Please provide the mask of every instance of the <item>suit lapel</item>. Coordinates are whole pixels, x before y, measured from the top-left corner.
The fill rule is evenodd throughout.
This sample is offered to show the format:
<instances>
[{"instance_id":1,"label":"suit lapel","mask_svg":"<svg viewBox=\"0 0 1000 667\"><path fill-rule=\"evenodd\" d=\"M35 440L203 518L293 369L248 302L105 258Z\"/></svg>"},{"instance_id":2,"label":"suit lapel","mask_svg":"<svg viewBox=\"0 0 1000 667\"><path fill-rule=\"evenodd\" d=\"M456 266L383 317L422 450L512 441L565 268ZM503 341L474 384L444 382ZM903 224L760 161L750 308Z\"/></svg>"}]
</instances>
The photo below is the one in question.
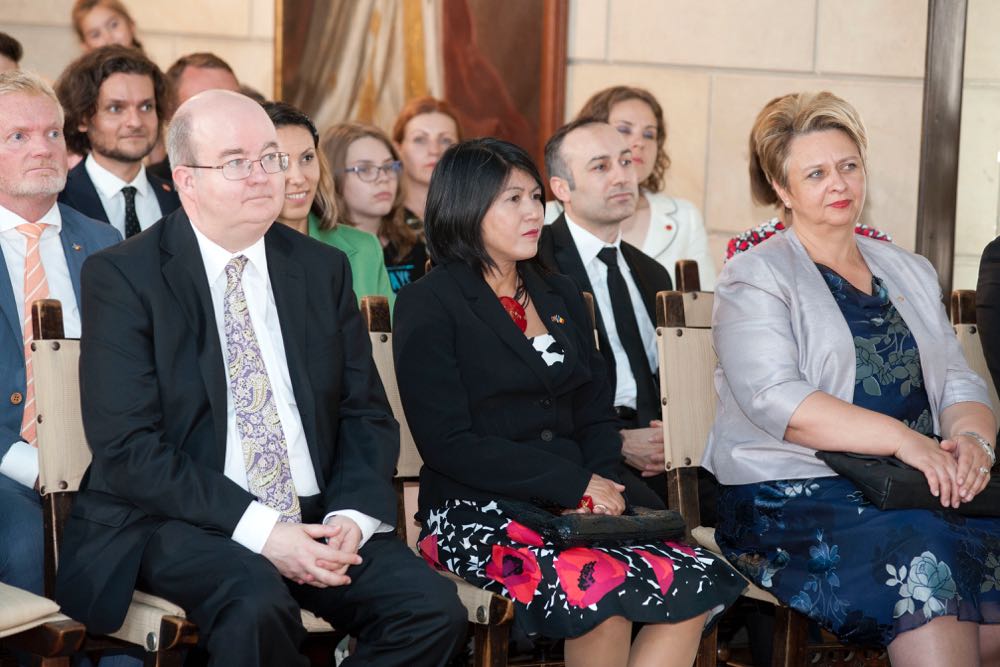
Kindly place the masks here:
<instances>
[{"instance_id":1,"label":"suit lapel","mask_svg":"<svg viewBox=\"0 0 1000 667\"><path fill-rule=\"evenodd\" d=\"M564 213L551 225L547 226L543 232L551 235L552 256L555 263L553 269L571 278L580 290L590 292L593 296L594 290L568 227ZM609 379L613 385L616 380L616 369L614 357L600 310L595 300L595 322L598 333L598 344L602 355L605 359L608 369Z\"/></svg>"},{"instance_id":2,"label":"suit lapel","mask_svg":"<svg viewBox=\"0 0 1000 667\"><path fill-rule=\"evenodd\" d=\"M20 328L20 319L17 309L16 301L4 255L0 251L0 308L10 328L14 340L21 341L23 337L23 332ZM23 362L23 345L18 345L19 354L22 355L22 364Z\"/></svg>"},{"instance_id":3,"label":"suit lapel","mask_svg":"<svg viewBox=\"0 0 1000 667\"><path fill-rule=\"evenodd\" d=\"M275 223L265 237L265 248L270 282L273 291L281 329L283 345L293 391L316 474L320 477L322 468L317 446L315 402L309 376L306 335L308 326L307 291L309 287L303 266L292 257L292 249L288 241L279 234L280 223ZM324 480L320 479L321 486Z\"/></svg>"},{"instance_id":4,"label":"suit lapel","mask_svg":"<svg viewBox=\"0 0 1000 667\"><path fill-rule=\"evenodd\" d=\"M201 374L206 387L213 418L220 469L224 461L226 442L227 407L225 369L214 308L204 267L197 241L188 218L182 208L163 221L164 226L161 247L165 254L161 269L166 283L174 295L187 322L198 342L198 357Z\"/></svg>"},{"instance_id":5,"label":"suit lapel","mask_svg":"<svg viewBox=\"0 0 1000 667\"><path fill-rule=\"evenodd\" d=\"M150 173L147 168L146 175L151 187L155 193L162 216L168 215L177 209L180 205L179 199L171 184Z\"/></svg>"},{"instance_id":6,"label":"suit lapel","mask_svg":"<svg viewBox=\"0 0 1000 667\"><path fill-rule=\"evenodd\" d=\"M72 213L67 213L66 207L59 207L62 219L62 228L60 232L60 238L67 264L78 307L80 307L80 275L83 263L86 258L91 251L87 246L86 240L80 233L80 229L72 218Z\"/></svg>"},{"instance_id":7,"label":"suit lapel","mask_svg":"<svg viewBox=\"0 0 1000 667\"><path fill-rule=\"evenodd\" d=\"M525 281L538 315L548 331L564 350L564 359L562 364L554 368L547 367L546 372L553 386L560 386L563 381L576 366L579 354L578 345L573 342L566 333L566 327L573 325L567 321L568 309L562 297L549 286L529 264L524 267ZM541 356L535 351L536 356Z\"/></svg>"},{"instance_id":8,"label":"suit lapel","mask_svg":"<svg viewBox=\"0 0 1000 667\"><path fill-rule=\"evenodd\" d=\"M643 269L643 265L640 257L644 253L623 241L620 245L623 256L632 273L642 297L644 306L655 328L656 324L655 306L657 289Z\"/></svg>"},{"instance_id":9,"label":"suit lapel","mask_svg":"<svg viewBox=\"0 0 1000 667\"><path fill-rule=\"evenodd\" d=\"M449 263L444 266L467 298L472 311L495 335L533 371L551 392L554 380L545 363L510 317L495 295L483 279L463 264Z\"/></svg>"},{"instance_id":10,"label":"suit lapel","mask_svg":"<svg viewBox=\"0 0 1000 667\"><path fill-rule=\"evenodd\" d=\"M90 216L106 223L110 223L95 186L85 168L85 161L81 161L74 169L70 171L67 187L71 189L73 198L78 204L78 209Z\"/></svg>"}]
</instances>

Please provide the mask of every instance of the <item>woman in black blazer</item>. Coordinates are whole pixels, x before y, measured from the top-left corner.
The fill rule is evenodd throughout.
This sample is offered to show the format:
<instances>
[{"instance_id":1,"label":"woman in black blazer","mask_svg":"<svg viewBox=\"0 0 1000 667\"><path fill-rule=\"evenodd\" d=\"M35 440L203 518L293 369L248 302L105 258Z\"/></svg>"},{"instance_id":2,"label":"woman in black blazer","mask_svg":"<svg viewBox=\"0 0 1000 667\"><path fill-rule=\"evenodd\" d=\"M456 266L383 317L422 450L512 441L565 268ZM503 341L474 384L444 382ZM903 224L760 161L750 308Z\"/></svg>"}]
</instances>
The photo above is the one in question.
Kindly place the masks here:
<instances>
[{"instance_id":1,"label":"woman in black blazer","mask_svg":"<svg viewBox=\"0 0 1000 667\"><path fill-rule=\"evenodd\" d=\"M536 533L506 516L496 501L517 500L563 511L622 513L628 504L623 496L621 440L612 406L612 393L581 296L569 279L541 270L533 261L543 220L542 181L530 158L516 146L492 138L458 144L446 152L432 176L425 221L428 247L437 268L398 294L395 310L394 350L399 387L406 415L424 461L420 486L421 552L430 564L516 601L516 621L526 633L566 639L567 665L691 664L705 623L737 597L745 585L729 567L701 549L663 542L630 547L555 549ZM632 621L647 624L630 647Z\"/></svg>"}]
</instances>

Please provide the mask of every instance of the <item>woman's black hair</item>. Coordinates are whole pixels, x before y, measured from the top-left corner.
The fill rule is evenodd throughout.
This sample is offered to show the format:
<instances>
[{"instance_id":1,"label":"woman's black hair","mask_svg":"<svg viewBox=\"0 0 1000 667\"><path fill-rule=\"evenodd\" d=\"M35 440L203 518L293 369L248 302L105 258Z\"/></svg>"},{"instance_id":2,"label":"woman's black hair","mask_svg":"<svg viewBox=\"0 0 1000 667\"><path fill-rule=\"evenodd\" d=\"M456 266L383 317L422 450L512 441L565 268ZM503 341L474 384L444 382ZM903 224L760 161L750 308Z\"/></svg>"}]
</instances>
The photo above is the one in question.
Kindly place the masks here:
<instances>
[{"instance_id":1,"label":"woman's black hair","mask_svg":"<svg viewBox=\"0 0 1000 667\"><path fill-rule=\"evenodd\" d=\"M318 146L319 140L319 135L317 129L312 121L307 115L297 108L287 103L278 101L266 101L261 104L275 126L279 128L287 126L298 126L307 129L313 137L314 147Z\"/></svg>"},{"instance_id":2,"label":"woman's black hair","mask_svg":"<svg viewBox=\"0 0 1000 667\"><path fill-rule=\"evenodd\" d=\"M424 221L427 250L434 263L462 262L481 275L497 266L485 249L482 236L482 223L486 214L504 187L513 171L520 170L530 175L544 193L544 185L539 171L527 153L517 145L495 138L481 138L458 143L450 147L435 166L429 186Z\"/></svg>"}]
</instances>

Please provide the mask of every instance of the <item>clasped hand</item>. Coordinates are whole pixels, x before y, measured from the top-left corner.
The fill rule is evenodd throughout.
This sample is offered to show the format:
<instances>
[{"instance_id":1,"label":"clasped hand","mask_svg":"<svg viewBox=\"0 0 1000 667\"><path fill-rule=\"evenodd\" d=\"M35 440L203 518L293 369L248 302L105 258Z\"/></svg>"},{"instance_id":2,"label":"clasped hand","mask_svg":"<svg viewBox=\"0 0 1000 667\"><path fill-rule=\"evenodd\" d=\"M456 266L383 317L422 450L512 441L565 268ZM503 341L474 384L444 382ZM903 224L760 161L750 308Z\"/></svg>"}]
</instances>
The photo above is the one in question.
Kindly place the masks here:
<instances>
[{"instance_id":1,"label":"clasped hand","mask_svg":"<svg viewBox=\"0 0 1000 667\"><path fill-rule=\"evenodd\" d=\"M361 539L361 530L354 521L344 516L333 516L324 524L309 524L277 523L272 530L261 552L278 570L281 575L299 584L306 584L321 588L350 584L350 578L346 574L347 568L362 563L362 558L357 554Z\"/></svg>"},{"instance_id":2,"label":"clasped hand","mask_svg":"<svg viewBox=\"0 0 1000 667\"><path fill-rule=\"evenodd\" d=\"M658 420L652 420L649 428L629 429L623 429L621 433L623 441L622 446L622 453L628 465L640 471L642 477L651 477L664 473L664 447L662 422Z\"/></svg>"},{"instance_id":3,"label":"clasped hand","mask_svg":"<svg viewBox=\"0 0 1000 667\"><path fill-rule=\"evenodd\" d=\"M924 473L932 494L939 498L943 507L957 508L963 502L969 502L987 486L991 475L981 473L981 468L990 469L990 460L987 454L973 438L962 435L940 441L940 445L931 438L914 433L914 438L908 438L894 454L900 460Z\"/></svg>"},{"instance_id":4,"label":"clasped hand","mask_svg":"<svg viewBox=\"0 0 1000 667\"><path fill-rule=\"evenodd\" d=\"M589 496L593 503L593 513L597 514L620 515L624 512L626 505L622 493L626 488L622 485L594 473L583 494ZM563 511L563 514L575 514L592 513L589 508L580 507Z\"/></svg>"}]
</instances>

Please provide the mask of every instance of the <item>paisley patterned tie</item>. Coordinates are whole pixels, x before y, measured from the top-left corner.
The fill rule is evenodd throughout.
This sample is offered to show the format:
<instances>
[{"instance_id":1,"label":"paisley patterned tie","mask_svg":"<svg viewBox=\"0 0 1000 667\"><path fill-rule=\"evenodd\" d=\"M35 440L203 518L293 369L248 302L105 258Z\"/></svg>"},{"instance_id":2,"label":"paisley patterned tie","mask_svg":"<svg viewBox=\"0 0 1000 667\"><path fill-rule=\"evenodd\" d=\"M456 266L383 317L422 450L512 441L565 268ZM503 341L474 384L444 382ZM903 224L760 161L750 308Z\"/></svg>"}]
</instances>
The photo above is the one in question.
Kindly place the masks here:
<instances>
[{"instance_id":1,"label":"paisley patterned tie","mask_svg":"<svg viewBox=\"0 0 1000 667\"><path fill-rule=\"evenodd\" d=\"M224 320L230 389L234 400L237 425L242 445L249 489L262 503L280 512L282 522L301 522L300 506L291 475L286 441L277 410L274 396L251 320L241 280L248 258L241 255L231 259L225 268L227 283L224 299Z\"/></svg>"}]
</instances>

